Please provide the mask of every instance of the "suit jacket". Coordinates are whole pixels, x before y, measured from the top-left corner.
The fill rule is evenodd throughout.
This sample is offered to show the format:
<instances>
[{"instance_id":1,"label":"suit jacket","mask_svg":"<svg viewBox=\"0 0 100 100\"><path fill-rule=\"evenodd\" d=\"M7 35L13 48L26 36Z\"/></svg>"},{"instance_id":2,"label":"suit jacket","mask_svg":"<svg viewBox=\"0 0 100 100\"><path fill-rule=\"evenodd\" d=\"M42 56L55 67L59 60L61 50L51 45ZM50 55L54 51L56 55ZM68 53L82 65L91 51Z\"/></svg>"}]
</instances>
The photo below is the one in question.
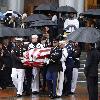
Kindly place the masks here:
<instances>
[{"instance_id":1,"label":"suit jacket","mask_svg":"<svg viewBox=\"0 0 100 100\"><path fill-rule=\"evenodd\" d=\"M84 71L87 78L88 75L89 76L98 76L98 65L100 61L100 52L98 50L94 49L92 50L91 50L87 56L86 62L86 66Z\"/></svg>"}]
</instances>

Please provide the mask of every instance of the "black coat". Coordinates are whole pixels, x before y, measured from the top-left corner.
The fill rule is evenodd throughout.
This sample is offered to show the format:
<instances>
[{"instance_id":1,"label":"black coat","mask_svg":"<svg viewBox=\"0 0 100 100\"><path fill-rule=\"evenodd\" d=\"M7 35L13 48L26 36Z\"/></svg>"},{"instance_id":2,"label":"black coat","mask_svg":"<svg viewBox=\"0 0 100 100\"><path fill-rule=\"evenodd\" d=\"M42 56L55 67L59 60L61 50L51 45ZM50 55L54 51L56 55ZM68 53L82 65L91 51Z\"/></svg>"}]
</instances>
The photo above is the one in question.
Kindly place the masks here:
<instances>
[{"instance_id":1,"label":"black coat","mask_svg":"<svg viewBox=\"0 0 100 100\"><path fill-rule=\"evenodd\" d=\"M61 71L62 69L61 61L60 60L62 56L62 50L60 48L56 47L51 50L50 58L49 56L50 61L48 66L48 70L51 71L56 72L54 71L58 72L56 71Z\"/></svg>"},{"instance_id":2,"label":"black coat","mask_svg":"<svg viewBox=\"0 0 100 100\"><path fill-rule=\"evenodd\" d=\"M20 46L15 46L15 48L13 50L12 56L13 68L22 69L24 69L23 63L21 62L21 58L19 57L23 57L23 46L22 45Z\"/></svg>"},{"instance_id":3,"label":"black coat","mask_svg":"<svg viewBox=\"0 0 100 100\"><path fill-rule=\"evenodd\" d=\"M89 76L98 76L98 65L100 61L100 52L98 50L94 49L92 50L91 50L87 56L86 62L86 66L84 71L87 78L88 75Z\"/></svg>"},{"instance_id":4,"label":"black coat","mask_svg":"<svg viewBox=\"0 0 100 100\"><path fill-rule=\"evenodd\" d=\"M1 56L2 50L0 50L0 71L2 69L3 65L3 56Z\"/></svg>"}]
</instances>

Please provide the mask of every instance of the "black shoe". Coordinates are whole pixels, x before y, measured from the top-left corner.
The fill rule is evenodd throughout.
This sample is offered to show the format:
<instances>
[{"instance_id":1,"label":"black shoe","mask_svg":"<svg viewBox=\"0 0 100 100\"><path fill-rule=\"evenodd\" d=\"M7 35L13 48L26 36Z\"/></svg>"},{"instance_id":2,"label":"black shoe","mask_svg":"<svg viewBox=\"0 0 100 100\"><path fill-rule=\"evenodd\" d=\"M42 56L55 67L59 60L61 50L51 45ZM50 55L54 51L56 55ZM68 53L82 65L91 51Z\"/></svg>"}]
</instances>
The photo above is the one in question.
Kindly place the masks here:
<instances>
[{"instance_id":1,"label":"black shoe","mask_svg":"<svg viewBox=\"0 0 100 100\"><path fill-rule=\"evenodd\" d=\"M40 93L36 91L35 91L31 93L34 95L36 95Z\"/></svg>"},{"instance_id":2,"label":"black shoe","mask_svg":"<svg viewBox=\"0 0 100 100\"><path fill-rule=\"evenodd\" d=\"M54 95L49 98L53 99L58 98L57 95Z\"/></svg>"},{"instance_id":3,"label":"black shoe","mask_svg":"<svg viewBox=\"0 0 100 100\"><path fill-rule=\"evenodd\" d=\"M65 96L69 96L70 94L71 93L66 93Z\"/></svg>"},{"instance_id":4,"label":"black shoe","mask_svg":"<svg viewBox=\"0 0 100 100\"><path fill-rule=\"evenodd\" d=\"M76 94L73 92L68 93L71 95L72 95Z\"/></svg>"},{"instance_id":5,"label":"black shoe","mask_svg":"<svg viewBox=\"0 0 100 100\"><path fill-rule=\"evenodd\" d=\"M57 98L61 98L62 97L57 95Z\"/></svg>"},{"instance_id":6,"label":"black shoe","mask_svg":"<svg viewBox=\"0 0 100 100\"><path fill-rule=\"evenodd\" d=\"M22 95L18 94L17 93L17 97L22 97Z\"/></svg>"},{"instance_id":7,"label":"black shoe","mask_svg":"<svg viewBox=\"0 0 100 100\"><path fill-rule=\"evenodd\" d=\"M24 96L30 96L31 94L27 92L23 93Z\"/></svg>"}]
</instances>

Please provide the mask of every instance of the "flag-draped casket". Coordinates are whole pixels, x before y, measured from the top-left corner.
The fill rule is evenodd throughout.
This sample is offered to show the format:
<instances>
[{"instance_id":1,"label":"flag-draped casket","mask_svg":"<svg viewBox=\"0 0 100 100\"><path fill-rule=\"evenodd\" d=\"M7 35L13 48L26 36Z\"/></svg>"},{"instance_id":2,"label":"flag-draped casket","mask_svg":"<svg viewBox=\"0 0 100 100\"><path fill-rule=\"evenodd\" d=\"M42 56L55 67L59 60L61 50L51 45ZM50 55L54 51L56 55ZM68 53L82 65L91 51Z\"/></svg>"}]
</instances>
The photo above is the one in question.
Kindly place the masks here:
<instances>
[{"instance_id":1,"label":"flag-draped casket","mask_svg":"<svg viewBox=\"0 0 100 100\"><path fill-rule=\"evenodd\" d=\"M23 63L25 66L32 67L40 67L44 66L44 64L48 62L48 58L50 54L51 48L40 48L42 49L34 48L36 49L32 49L24 52L23 55Z\"/></svg>"}]
</instances>

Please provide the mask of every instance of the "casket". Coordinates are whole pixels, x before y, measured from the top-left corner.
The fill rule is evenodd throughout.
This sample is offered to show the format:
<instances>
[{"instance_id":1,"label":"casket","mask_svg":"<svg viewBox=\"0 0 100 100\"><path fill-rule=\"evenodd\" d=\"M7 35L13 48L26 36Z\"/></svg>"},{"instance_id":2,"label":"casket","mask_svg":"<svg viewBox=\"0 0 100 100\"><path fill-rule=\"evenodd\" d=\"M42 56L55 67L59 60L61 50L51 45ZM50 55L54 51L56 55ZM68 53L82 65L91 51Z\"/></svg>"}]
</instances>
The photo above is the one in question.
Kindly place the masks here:
<instances>
[{"instance_id":1,"label":"casket","mask_svg":"<svg viewBox=\"0 0 100 100\"><path fill-rule=\"evenodd\" d=\"M42 49L34 48L36 49L32 49L24 52L23 55L23 61L22 61L24 66L31 67L43 67L45 63L46 64L47 63L49 59L48 58L50 54L51 48L40 48Z\"/></svg>"}]
</instances>

